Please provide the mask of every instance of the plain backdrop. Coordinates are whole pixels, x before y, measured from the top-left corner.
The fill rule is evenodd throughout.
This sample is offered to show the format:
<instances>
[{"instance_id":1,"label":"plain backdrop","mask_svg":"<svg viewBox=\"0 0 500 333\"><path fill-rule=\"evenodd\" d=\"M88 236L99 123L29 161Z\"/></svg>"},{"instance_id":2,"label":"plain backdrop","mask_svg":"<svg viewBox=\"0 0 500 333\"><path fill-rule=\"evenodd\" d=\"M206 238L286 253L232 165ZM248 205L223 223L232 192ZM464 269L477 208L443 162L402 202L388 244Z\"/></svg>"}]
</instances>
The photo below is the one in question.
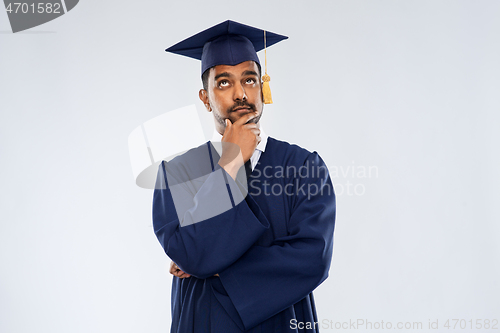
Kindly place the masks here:
<instances>
[{"instance_id":1,"label":"plain backdrop","mask_svg":"<svg viewBox=\"0 0 500 333\"><path fill-rule=\"evenodd\" d=\"M329 277L315 292L319 321L347 322L360 319L375 322L422 322L425 333L429 321L439 320L440 329L447 319L500 320L499 186L500 70L500 1L269 1L81 1L73 10L51 22L17 34L12 33L5 10L0 12L0 333L48 332L169 332L170 320L169 262L151 228L151 191L135 186L128 154L127 139L131 131L142 123L165 112L191 104L203 109L197 93L201 87L199 62L164 52L165 48L208 27L229 19L289 36L287 40L268 48L268 66L274 103L265 107L262 121L268 135L318 152L329 166L337 193L335 251ZM322 332L351 331L329 327ZM357 331L382 331L360 327Z\"/></svg>"}]
</instances>

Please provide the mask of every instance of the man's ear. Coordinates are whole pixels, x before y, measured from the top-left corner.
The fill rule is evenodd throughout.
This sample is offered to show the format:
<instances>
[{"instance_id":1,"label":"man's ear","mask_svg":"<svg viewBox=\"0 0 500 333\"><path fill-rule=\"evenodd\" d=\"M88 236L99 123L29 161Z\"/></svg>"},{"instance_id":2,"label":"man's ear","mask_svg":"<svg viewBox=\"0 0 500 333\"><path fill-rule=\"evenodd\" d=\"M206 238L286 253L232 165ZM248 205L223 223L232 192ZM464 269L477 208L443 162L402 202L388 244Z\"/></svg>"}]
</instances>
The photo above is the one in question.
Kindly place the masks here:
<instances>
[{"instance_id":1,"label":"man's ear","mask_svg":"<svg viewBox=\"0 0 500 333\"><path fill-rule=\"evenodd\" d=\"M206 90L204 89L200 89L199 93L199 97L201 101L202 101L206 108L208 112L211 112L211 108L209 103L208 94Z\"/></svg>"}]
</instances>

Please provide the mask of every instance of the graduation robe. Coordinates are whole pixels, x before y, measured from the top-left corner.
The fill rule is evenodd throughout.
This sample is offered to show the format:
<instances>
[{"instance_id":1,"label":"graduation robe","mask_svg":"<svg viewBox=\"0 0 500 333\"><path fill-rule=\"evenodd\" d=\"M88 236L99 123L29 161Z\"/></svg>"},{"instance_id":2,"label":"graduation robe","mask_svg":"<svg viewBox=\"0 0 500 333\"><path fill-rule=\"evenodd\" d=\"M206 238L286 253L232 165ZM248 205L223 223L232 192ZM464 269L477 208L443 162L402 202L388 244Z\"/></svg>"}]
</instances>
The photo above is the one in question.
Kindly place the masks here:
<instances>
[{"instance_id":1,"label":"graduation robe","mask_svg":"<svg viewBox=\"0 0 500 333\"><path fill-rule=\"evenodd\" d=\"M192 277L181 279L173 276L171 299L172 322L171 329L172 333L225 332L319 332L312 291L327 278L333 250L333 236L335 216L335 198L330 177L324 163L317 153L269 137L267 145L249 179L247 196L238 183L217 164L218 155L210 142L160 165L153 201L153 226L156 235L167 255L185 272ZM229 202L228 206L207 215L207 211L223 201ZM314 329L300 329L300 322Z\"/></svg>"}]
</instances>

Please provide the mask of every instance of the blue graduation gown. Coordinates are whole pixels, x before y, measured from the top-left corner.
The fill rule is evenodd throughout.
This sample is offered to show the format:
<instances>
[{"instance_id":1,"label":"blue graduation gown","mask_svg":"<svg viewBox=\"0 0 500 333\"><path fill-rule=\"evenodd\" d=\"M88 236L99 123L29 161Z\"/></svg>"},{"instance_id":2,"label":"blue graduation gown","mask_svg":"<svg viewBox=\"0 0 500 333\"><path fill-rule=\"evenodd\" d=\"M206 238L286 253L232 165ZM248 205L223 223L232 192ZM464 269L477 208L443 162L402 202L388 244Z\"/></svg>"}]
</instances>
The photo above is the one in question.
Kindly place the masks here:
<instances>
[{"instance_id":1,"label":"blue graduation gown","mask_svg":"<svg viewBox=\"0 0 500 333\"><path fill-rule=\"evenodd\" d=\"M153 225L156 236L167 254L180 268L192 276L184 279L173 277L171 298L172 320L171 332L179 333L202 332L319 332L312 291L327 278L332 256L335 213L335 198L330 177L324 163L317 153L269 137L267 145L249 179L248 194L243 198L239 185L217 164L218 155L209 142L182 155L160 166L153 201ZM230 206L219 214L205 219L196 217L199 212L219 202L222 188L230 199ZM176 212L175 200L169 187L180 187L190 202L180 215ZM298 329L300 321L313 329ZM203 181L196 180L202 174L207 174Z\"/></svg>"}]
</instances>

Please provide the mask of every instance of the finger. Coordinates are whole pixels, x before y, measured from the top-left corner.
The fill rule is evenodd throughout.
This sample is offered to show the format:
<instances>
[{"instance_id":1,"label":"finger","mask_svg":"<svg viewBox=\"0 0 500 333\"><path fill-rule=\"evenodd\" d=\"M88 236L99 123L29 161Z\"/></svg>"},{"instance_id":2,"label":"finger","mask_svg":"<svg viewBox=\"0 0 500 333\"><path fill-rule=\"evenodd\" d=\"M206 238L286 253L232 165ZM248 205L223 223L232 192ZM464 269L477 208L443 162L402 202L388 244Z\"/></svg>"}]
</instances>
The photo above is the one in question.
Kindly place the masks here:
<instances>
[{"instance_id":1,"label":"finger","mask_svg":"<svg viewBox=\"0 0 500 333\"><path fill-rule=\"evenodd\" d=\"M180 278L186 278L191 276L191 275L181 270L180 269L177 275Z\"/></svg>"},{"instance_id":2,"label":"finger","mask_svg":"<svg viewBox=\"0 0 500 333\"><path fill-rule=\"evenodd\" d=\"M177 265L176 266L175 262L171 261L170 268L169 273L170 271L170 273L175 275L175 272L179 269Z\"/></svg>"},{"instance_id":3,"label":"finger","mask_svg":"<svg viewBox=\"0 0 500 333\"><path fill-rule=\"evenodd\" d=\"M233 124L236 125L243 125L245 124L252 119L256 117L257 117L258 114L257 111L253 111L255 112L251 112L244 115Z\"/></svg>"},{"instance_id":4,"label":"finger","mask_svg":"<svg viewBox=\"0 0 500 333\"><path fill-rule=\"evenodd\" d=\"M254 128L260 129L258 128L260 128L257 124L253 123L247 123L242 126L249 129Z\"/></svg>"},{"instance_id":5,"label":"finger","mask_svg":"<svg viewBox=\"0 0 500 333\"><path fill-rule=\"evenodd\" d=\"M223 140L227 134L228 134L231 129L232 125L231 121L229 119L225 119L225 126L223 136Z\"/></svg>"},{"instance_id":6,"label":"finger","mask_svg":"<svg viewBox=\"0 0 500 333\"><path fill-rule=\"evenodd\" d=\"M257 129L253 129L249 131L251 132L257 137L261 136L260 135L260 131Z\"/></svg>"},{"instance_id":7,"label":"finger","mask_svg":"<svg viewBox=\"0 0 500 333\"><path fill-rule=\"evenodd\" d=\"M253 133L257 136L261 135L260 134L260 129L251 129L252 133Z\"/></svg>"}]
</instances>

